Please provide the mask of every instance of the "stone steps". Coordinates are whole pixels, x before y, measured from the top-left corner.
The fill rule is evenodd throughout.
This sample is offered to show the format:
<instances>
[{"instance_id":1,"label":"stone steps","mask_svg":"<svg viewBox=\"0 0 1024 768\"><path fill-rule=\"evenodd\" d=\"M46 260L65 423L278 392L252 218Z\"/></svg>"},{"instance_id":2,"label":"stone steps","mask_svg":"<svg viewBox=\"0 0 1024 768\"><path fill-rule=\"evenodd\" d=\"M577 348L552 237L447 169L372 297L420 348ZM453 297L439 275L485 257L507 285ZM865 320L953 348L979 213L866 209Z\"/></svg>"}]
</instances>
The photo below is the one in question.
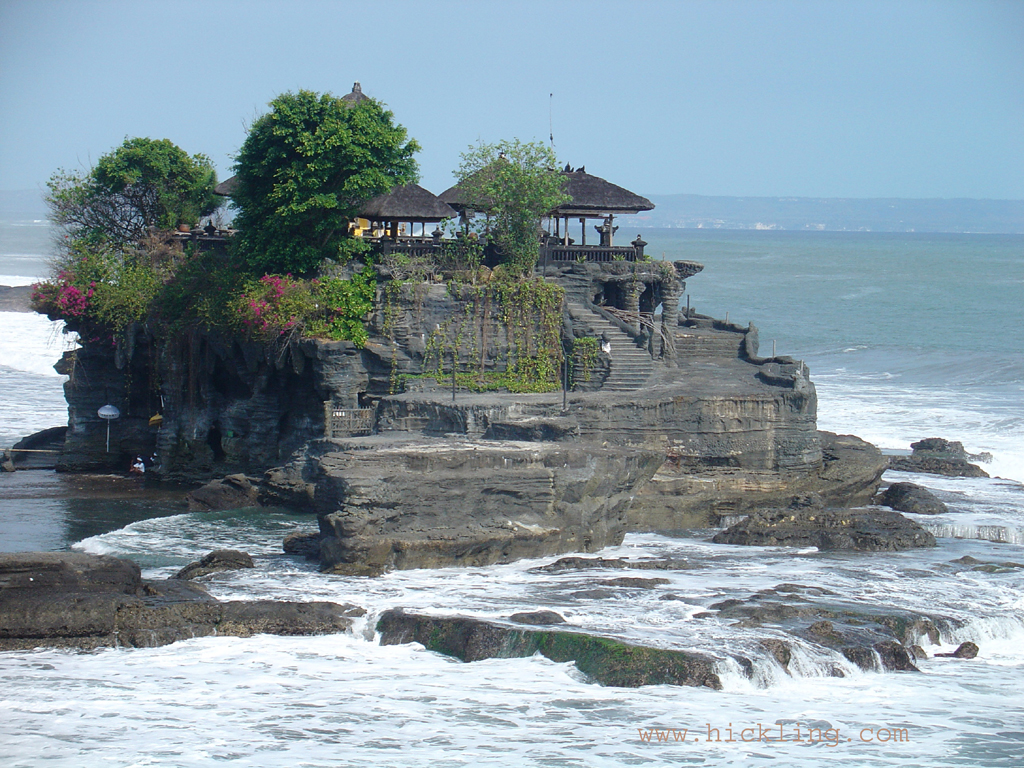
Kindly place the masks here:
<instances>
[{"instance_id":1,"label":"stone steps","mask_svg":"<svg viewBox=\"0 0 1024 768\"><path fill-rule=\"evenodd\" d=\"M596 312L581 304L573 302L566 302L570 316L586 324L599 339L607 339L611 347L611 361L610 372L600 388L617 391L634 391L644 388L654 371L654 363L648 352L637 347L634 341L614 324Z\"/></svg>"},{"instance_id":2,"label":"stone steps","mask_svg":"<svg viewBox=\"0 0 1024 768\"><path fill-rule=\"evenodd\" d=\"M713 358L722 358L731 359L739 357L745 334L724 330L697 329L681 327L676 331L675 340L677 359L682 360L688 358L707 360Z\"/></svg>"}]
</instances>

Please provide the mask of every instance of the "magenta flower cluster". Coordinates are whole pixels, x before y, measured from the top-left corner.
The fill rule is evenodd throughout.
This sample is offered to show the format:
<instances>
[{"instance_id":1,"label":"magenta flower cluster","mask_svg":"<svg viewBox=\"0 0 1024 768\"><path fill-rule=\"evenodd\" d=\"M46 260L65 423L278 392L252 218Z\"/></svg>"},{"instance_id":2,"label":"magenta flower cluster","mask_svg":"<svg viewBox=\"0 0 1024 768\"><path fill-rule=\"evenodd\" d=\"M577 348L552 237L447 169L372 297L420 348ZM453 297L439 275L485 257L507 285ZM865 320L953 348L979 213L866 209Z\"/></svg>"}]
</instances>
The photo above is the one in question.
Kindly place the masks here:
<instances>
[{"instance_id":1,"label":"magenta flower cluster","mask_svg":"<svg viewBox=\"0 0 1024 768\"><path fill-rule=\"evenodd\" d=\"M264 332L273 326L280 329L282 335L297 325L297 320L293 315L284 323L278 315L278 303L286 294L290 288L294 288L297 284L290 273L285 276L266 274L259 281L263 287L259 295L252 296L248 302L238 310L243 316L242 323L253 331Z\"/></svg>"},{"instance_id":2,"label":"magenta flower cluster","mask_svg":"<svg viewBox=\"0 0 1024 768\"><path fill-rule=\"evenodd\" d=\"M89 286L83 290L72 282L73 276L68 271L63 271L58 274L55 284L36 283L32 298L37 304L48 305L54 314L65 319L84 319L89 309L89 301L93 296L96 282L90 282Z\"/></svg>"}]
</instances>

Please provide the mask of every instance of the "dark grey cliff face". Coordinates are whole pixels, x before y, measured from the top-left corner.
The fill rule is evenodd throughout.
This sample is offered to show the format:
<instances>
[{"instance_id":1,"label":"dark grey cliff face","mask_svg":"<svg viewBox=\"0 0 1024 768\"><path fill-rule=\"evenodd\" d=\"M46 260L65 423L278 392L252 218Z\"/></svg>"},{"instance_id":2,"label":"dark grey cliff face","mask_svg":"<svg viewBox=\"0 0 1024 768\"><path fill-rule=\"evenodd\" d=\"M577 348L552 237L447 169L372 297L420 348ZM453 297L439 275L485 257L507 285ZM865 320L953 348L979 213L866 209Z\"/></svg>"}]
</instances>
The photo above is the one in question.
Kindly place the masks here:
<instances>
[{"instance_id":1,"label":"dark grey cliff face","mask_svg":"<svg viewBox=\"0 0 1024 768\"><path fill-rule=\"evenodd\" d=\"M355 404L358 393L366 391L371 369L384 367L371 353L348 342L304 341L275 348L200 334L158 342L140 327L129 350L116 350L110 343L92 342L64 356L57 369L71 376L64 389L69 406L69 429L58 469L65 471L126 471L136 457L155 458L149 469L162 476L195 479L240 472L258 473L283 462L310 440L324 435L324 402L333 398ZM110 449L106 448L106 425L96 412L104 404L114 404L122 415L110 424ZM163 421L151 426L150 419L159 413Z\"/></svg>"},{"instance_id":2,"label":"dark grey cliff face","mask_svg":"<svg viewBox=\"0 0 1024 768\"><path fill-rule=\"evenodd\" d=\"M817 437L821 450L822 461L784 470L742 469L729 467L687 466L671 459L665 463L635 499L630 512L631 531L669 531L718 525L729 516L741 515L760 509L787 506L793 498L813 494L831 507L849 507L870 504L887 465L886 459L876 447L854 436L817 432Z\"/></svg>"}]
</instances>

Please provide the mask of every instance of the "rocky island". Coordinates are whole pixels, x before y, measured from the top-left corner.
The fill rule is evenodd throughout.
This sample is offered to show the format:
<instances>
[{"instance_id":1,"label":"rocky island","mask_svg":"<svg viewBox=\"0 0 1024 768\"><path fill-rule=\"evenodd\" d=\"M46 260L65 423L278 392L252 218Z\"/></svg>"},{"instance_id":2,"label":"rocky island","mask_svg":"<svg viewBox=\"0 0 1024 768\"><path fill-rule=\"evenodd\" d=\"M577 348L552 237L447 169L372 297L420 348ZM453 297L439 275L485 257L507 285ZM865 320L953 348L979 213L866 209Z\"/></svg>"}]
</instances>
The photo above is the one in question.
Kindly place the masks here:
<instances>
[{"instance_id":1,"label":"rocky island","mask_svg":"<svg viewBox=\"0 0 1024 768\"><path fill-rule=\"evenodd\" d=\"M235 166L239 175L215 187L238 209L233 229L199 222L212 211L213 179L203 161L157 142L128 140L123 151L173 154L201 192L178 210L157 210L148 226L114 244L110 230L88 228L76 207L91 194L123 195L101 160L85 195L69 178L51 184L54 219L71 231L62 269L32 292L35 309L66 321L82 343L59 362L70 413L56 468L64 472L146 472L144 476L205 484L188 495L195 511L264 505L309 513L310 525L287 535L283 549L315 559L323 572L372 577L394 570L494 564L552 555L593 553L621 543L626 532L676 532L731 524L719 540L735 544L784 544L873 551L932 546L935 538L895 512L847 509L872 503L887 461L875 447L853 436L818 431L815 389L803 361L759 352L758 330L697 313L684 303L687 282L705 271L697 261L652 261L641 238L615 245L615 216L650 209L650 201L571 165L557 172L547 149L511 142L476 149L456 185L437 198L413 183L412 146L390 115L357 88L343 99L288 93L272 105L281 119L297 102L346 124L356 116L374 121L396 155L365 170L390 174L377 197L348 199L336 188L322 209L323 180L296 220L265 204L287 170L265 168L269 143L281 140L258 120ZM296 633L349 629L354 608L321 603L274 606L219 604L188 583L142 583L136 569L100 591L76 586L62 604L86 630L52 630L59 644L153 644L187 635L287 631L278 616L294 616ZM416 641L464 660L541 653L556 661L572 660L593 679L615 686L666 682L720 688L711 657L645 648L556 629L518 629L455 617L427 617L391 610L375 624L383 643ZM863 668L914 669L906 627L922 617L830 623L850 611L799 612L784 595L777 609ZM50 597L17 581L19 573L110 568L108 563L38 560L8 563L9 583L0 593L18 628L7 647L32 643L33 627L57 621L41 607ZM186 572L203 574L246 565L245 553L214 553ZM756 624L774 613L723 604L712 609ZM610 581L623 588L649 589L665 580L632 576ZM562 617L541 611L512 623L555 625ZM677 568L683 563L622 562L621 568ZM564 567L605 567L603 559L574 557ZM587 245L587 219L599 221L596 244ZM579 241L570 236L570 221L580 221ZM101 617L82 607L102 601Z\"/></svg>"}]
</instances>

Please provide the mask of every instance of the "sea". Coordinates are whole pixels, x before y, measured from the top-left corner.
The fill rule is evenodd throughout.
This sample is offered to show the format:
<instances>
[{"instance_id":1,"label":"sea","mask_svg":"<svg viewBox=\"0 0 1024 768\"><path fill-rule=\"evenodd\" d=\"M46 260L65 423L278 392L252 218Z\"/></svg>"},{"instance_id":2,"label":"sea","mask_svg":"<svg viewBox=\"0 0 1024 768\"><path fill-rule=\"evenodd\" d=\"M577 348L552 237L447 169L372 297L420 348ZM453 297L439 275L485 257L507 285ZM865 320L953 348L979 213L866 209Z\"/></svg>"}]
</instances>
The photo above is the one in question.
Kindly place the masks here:
<instances>
[{"instance_id":1,"label":"sea","mask_svg":"<svg viewBox=\"0 0 1024 768\"><path fill-rule=\"evenodd\" d=\"M697 312L759 327L762 354L785 354L806 362L817 388L819 428L859 435L891 453L908 452L911 442L931 436L961 441L970 453L990 453L989 480L887 473L885 480L920 482L948 504L948 515L913 518L937 535L939 547L898 553L826 553L813 549L713 545L711 529L672 535L632 534L602 557L685 558L689 570L657 572L671 582L653 589L619 588L608 598L580 595L619 571L535 572L554 557L489 567L394 572L375 579L321 575L310 563L281 553L283 535L316 525L312 517L269 509L190 514L176 491L115 478L94 480L39 471L0 475L0 550L65 549L132 558L148 577L165 577L214 548L240 548L254 555L256 569L208 576L204 584L218 598L346 601L368 609L352 634L317 637L200 638L154 649L0 652L0 748L4 766L431 766L775 766L1022 766L1024 758L1024 236L695 230L644 231L654 258L699 260L705 269L687 281L687 299ZM380 646L373 630L376 615L391 607L504 621L514 612L543 609L561 612L570 629L714 655L724 691L658 685L626 690L592 684L573 667L539 657L462 663L414 645ZM711 604L792 583L861 609L906 610L956 619L918 664L920 672L864 672L834 652L796 640L783 627L755 629L701 616ZM61 381L51 366L75 341L43 316L2 312L0 340L0 444L67 421ZM0 284L29 283L45 274L50 240L46 221L0 221ZM789 639L796 647L787 673L759 646L763 638ZM981 648L973 661L933 657L969 639ZM733 655L750 657L754 675L746 676Z\"/></svg>"}]
</instances>

